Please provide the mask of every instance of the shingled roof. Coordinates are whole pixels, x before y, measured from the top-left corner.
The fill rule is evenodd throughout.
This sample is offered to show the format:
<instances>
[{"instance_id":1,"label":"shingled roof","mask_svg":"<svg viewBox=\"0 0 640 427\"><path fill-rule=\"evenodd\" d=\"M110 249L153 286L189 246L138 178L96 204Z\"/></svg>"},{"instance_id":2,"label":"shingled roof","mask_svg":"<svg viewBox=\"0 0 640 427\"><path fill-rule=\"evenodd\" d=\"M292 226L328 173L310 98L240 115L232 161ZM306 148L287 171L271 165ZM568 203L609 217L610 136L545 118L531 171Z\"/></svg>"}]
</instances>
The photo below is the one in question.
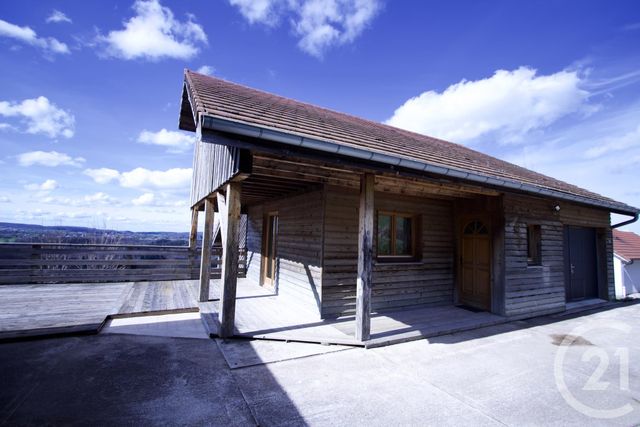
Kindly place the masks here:
<instances>
[{"instance_id":1,"label":"shingled roof","mask_svg":"<svg viewBox=\"0 0 640 427\"><path fill-rule=\"evenodd\" d=\"M614 247L614 252L623 258L628 261L640 259L640 236L632 232L627 232L613 229Z\"/></svg>"},{"instance_id":2,"label":"shingled roof","mask_svg":"<svg viewBox=\"0 0 640 427\"><path fill-rule=\"evenodd\" d=\"M198 121L203 118L210 118L266 130L334 144L359 153L363 150L383 156L399 159L400 164L426 164L431 166L427 172L447 171L447 175L463 179L467 178L497 186L524 191L586 203L620 213L635 214L638 209L589 191L484 154L460 145L286 98L212 77L185 70L185 81L180 122L180 129L194 131Z\"/></svg>"}]
</instances>

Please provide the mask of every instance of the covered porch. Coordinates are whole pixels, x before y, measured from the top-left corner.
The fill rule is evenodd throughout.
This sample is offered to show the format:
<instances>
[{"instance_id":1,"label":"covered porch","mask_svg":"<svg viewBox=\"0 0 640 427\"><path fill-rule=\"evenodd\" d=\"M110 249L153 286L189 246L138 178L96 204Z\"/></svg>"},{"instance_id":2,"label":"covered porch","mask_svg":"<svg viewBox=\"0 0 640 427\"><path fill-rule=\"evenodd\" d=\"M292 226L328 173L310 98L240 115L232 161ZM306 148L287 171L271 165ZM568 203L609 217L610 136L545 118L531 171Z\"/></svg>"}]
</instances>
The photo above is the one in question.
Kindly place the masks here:
<instances>
[{"instance_id":1,"label":"covered porch","mask_svg":"<svg viewBox=\"0 0 640 427\"><path fill-rule=\"evenodd\" d=\"M237 157L238 169L228 182L193 200L191 246L195 246L199 210L204 211L203 260L209 259L206 250L219 232L223 244L220 301L207 301L209 262L202 262L199 306L212 335L227 338L234 336L369 346L383 345L500 323L504 318L491 313L501 313L501 292L491 293L490 288L503 279L501 275L484 276L485 287L476 299L485 312L454 307L457 303L472 307L476 301L465 297L466 287L456 288L458 216L484 214L489 222L499 223L499 192L477 186L457 184L443 180L403 177L361 167L346 168L304 158L288 159L272 154L253 154L205 141L206 133L199 145L204 149L219 150L219 157ZM380 211L412 212L414 256L407 262L378 258L376 219ZM247 278L239 277L236 270L239 246L247 249ZM489 263L502 261L499 245L494 245L497 256L487 253L483 265L474 262L472 267L484 267L483 273L492 269ZM499 239L500 228L495 226L495 235L484 236L486 252L490 250L489 240ZM244 171L239 165L251 163ZM238 230L244 220L245 230Z\"/></svg>"},{"instance_id":2,"label":"covered porch","mask_svg":"<svg viewBox=\"0 0 640 427\"><path fill-rule=\"evenodd\" d=\"M238 296L236 302L236 315L233 336L241 338L316 343L327 345L331 344L361 346L369 348L434 337L467 330L471 330L507 322L507 318L484 311L475 311L450 305L371 313L370 326L370 337L366 340L357 340L356 335L356 316L346 316L335 319L319 319L316 313L300 309L294 300L279 296L269 291L247 278L240 278L238 282ZM220 337L219 301L215 300L199 304L201 316L208 334L212 337ZM219 281L214 281L212 285L212 296L218 295Z\"/></svg>"}]
</instances>

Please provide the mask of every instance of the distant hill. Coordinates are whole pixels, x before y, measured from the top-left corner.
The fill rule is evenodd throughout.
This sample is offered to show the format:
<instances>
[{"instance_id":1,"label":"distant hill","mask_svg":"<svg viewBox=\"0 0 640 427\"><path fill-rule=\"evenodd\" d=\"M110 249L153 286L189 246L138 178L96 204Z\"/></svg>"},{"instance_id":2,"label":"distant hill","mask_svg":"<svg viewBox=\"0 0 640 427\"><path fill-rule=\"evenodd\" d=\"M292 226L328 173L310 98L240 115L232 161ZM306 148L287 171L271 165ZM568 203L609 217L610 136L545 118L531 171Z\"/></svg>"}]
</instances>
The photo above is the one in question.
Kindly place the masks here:
<instances>
[{"instance_id":1,"label":"distant hill","mask_svg":"<svg viewBox=\"0 0 640 427\"><path fill-rule=\"evenodd\" d=\"M28 224L0 222L0 243L19 242L32 243L36 242L43 243L75 243L98 244L133 244L156 245L186 245L188 241L188 232L141 232L123 231L71 226L47 226Z\"/></svg>"}]
</instances>

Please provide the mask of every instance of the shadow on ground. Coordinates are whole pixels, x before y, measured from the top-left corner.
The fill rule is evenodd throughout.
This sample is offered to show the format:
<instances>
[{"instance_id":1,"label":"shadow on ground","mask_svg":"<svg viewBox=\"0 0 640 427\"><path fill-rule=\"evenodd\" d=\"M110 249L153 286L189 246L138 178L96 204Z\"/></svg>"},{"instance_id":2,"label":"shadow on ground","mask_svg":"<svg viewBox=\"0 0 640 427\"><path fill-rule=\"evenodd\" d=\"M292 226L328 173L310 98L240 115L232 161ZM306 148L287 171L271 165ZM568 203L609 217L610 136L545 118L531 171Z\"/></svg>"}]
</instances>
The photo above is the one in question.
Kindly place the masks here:
<instances>
[{"instance_id":1,"label":"shadow on ground","mask_svg":"<svg viewBox=\"0 0 640 427\"><path fill-rule=\"evenodd\" d=\"M0 376L2 383L0 390L0 425L156 425L160 424L203 425L251 425L257 423L215 341L208 340L126 335L115 334L5 343L0 345ZM281 393L279 405L282 415L290 422L304 423L293 404L286 399L286 393Z\"/></svg>"}]
</instances>

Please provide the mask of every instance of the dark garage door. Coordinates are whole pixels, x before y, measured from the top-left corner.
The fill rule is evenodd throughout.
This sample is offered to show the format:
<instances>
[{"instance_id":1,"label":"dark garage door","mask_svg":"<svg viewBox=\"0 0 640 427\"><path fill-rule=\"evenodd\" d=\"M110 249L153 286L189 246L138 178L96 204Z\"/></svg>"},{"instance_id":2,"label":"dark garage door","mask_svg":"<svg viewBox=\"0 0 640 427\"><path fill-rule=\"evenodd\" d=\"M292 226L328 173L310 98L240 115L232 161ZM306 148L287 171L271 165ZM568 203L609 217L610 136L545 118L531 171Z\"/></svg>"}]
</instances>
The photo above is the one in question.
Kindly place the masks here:
<instances>
[{"instance_id":1,"label":"dark garage door","mask_svg":"<svg viewBox=\"0 0 640 427\"><path fill-rule=\"evenodd\" d=\"M565 259L566 283L565 281L567 301L572 301L598 297L597 259L596 244L596 234L595 229L591 228L568 226L565 231L565 242L566 246Z\"/></svg>"}]
</instances>

